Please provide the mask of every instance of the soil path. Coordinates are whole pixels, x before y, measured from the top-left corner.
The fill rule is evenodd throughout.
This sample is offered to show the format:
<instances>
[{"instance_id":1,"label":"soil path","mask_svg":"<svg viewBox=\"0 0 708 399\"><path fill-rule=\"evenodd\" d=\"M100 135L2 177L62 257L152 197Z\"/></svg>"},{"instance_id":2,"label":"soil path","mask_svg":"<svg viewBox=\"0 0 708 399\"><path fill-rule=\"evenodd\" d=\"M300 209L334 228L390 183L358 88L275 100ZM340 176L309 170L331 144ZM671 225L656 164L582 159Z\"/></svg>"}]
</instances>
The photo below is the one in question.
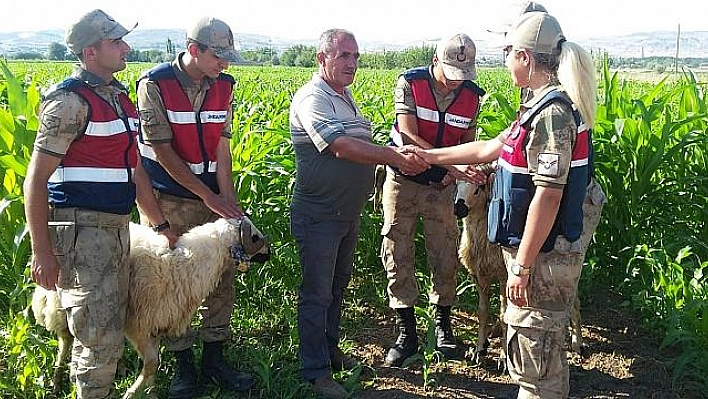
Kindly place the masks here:
<instances>
[{"instance_id":1,"label":"soil path","mask_svg":"<svg viewBox=\"0 0 708 399\"><path fill-rule=\"evenodd\" d=\"M659 340L638 329L639 323L637 318L620 308L621 298L594 298L593 303L582 305L583 329L583 346L582 355L569 353L571 398L641 398L672 399L685 398L678 387L672 387L670 372L666 367L667 361L659 352ZM392 317L380 316L371 328L360 331L353 339L356 344L355 355L366 363L361 380L364 388L353 396L360 399L466 398L515 398L516 387L505 372L497 366L499 356L500 338L492 339L488 356L482 365L477 366L467 361L437 362L430 367L429 381L432 388L424 389L422 360L403 368L391 368L382 366L386 347L394 342L396 336ZM476 336L477 321L474 315L456 311L453 325L460 336Z\"/></svg>"}]
</instances>

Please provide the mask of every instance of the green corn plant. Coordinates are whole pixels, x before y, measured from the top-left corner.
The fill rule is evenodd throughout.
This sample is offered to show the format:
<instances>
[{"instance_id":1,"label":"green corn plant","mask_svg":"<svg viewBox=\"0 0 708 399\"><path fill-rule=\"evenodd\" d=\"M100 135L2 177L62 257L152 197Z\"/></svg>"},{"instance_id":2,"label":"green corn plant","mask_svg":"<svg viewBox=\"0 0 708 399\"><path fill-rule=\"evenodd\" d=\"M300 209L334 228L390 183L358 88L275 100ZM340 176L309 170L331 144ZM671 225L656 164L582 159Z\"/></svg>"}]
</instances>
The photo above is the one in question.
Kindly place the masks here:
<instances>
[{"instance_id":1,"label":"green corn plant","mask_svg":"<svg viewBox=\"0 0 708 399\"><path fill-rule=\"evenodd\" d=\"M3 343L0 347L0 370L7 370L0 375L0 388L11 396L20 397L22 392L27 392L30 397L44 397L52 371L51 361L56 342L47 341L37 333L38 329L29 319L27 306L31 292L31 282L27 266L30 255L30 248L23 208L22 185L26 172L38 123L36 112L41 98L35 81L25 82L13 74L5 61L0 61L0 98L4 99L6 107L0 107L0 200L0 308L4 317L8 317L10 321L0 331L3 336Z\"/></svg>"},{"instance_id":2,"label":"green corn plant","mask_svg":"<svg viewBox=\"0 0 708 399\"><path fill-rule=\"evenodd\" d=\"M689 386L705 386L706 369L705 287L706 231L708 188L706 184L706 110L705 83L689 71L653 85L621 79L605 62L600 64L600 103L595 133L598 177L609 198L583 273L588 294L610 286L622 291L643 314L660 321L655 325L667 332L663 345L679 354L670 365L676 381ZM241 368L255 371L260 386L251 395L263 398L315 398L311 388L299 378L297 352L297 287L299 283L299 260L289 229L289 204L295 171L288 124L288 111L291 95L312 76L313 69L295 68L230 67L236 79L232 146L233 174L239 198L256 223L271 238L273 254L269 263L255 266L235 279L237 303L232 320L234 361ZM22 206L22 185L37 126L36 115L41 91L70 74L71 63L33 63L11 62L0 66L0 242L0 390L6 397L37 398L48 395L47 383L56 343L50 335L34 326L27 310L30 282L27 264L29 249ZM363 216L352 281L345 299L344 337L375 326L375 314L387 310L386 277L379 257L381 213L368 203ZM385 143L393 120L393 89L399 71L360 70L352 90L365 116L372 120L376 142ZM506 70L479 68L479 85L487 91L478 120L480 138L493 138L515 118L519 97ZM416 359L424 362L424 385L431 388L441 383L435 373L434 322L427 310L415 310L426 325L426 347ZM430 291L426 264L423 232L418 230L415 238L417 275L423 293ZM375 388L375 381L358 371L337 375L350 390ZM117 75L134 97L135 81L151 64L131 64ZM168 355L157 376L156 396L165 396L174 365ZM126 353L128 375L135 377L140 362L129 349ZM231 397L211 388L202 397ZM469 283L461 283L460 296L472 294ZM133 379L118 380L118 390L124 390ZM420 303L427 303L426 294L421 294ZM691 256L680 251L688 245Z\"/></svg>"},{"instance_id":3,"label":"green corn plant","mask_svg":"<svg viewBox=\"0 0 708 399\"><path fill-rule=\"evenodd\" d=\"M608 203L603 210L603 217L588 255L600 257L584 270L584 276L591 274L595 280L602 276L632 298L632 305L646 315L648 321L666 332L665 347L671 346L681 352L675 363L674 379L688 385L692 383L705 384L706 366L706 362L692 359L704 359L708 328L703 322L706 299L705 290L695 288L705 285L702 262L693 260L708 257L706 224L708 214L703 205L708 199L706 184L706 162L708 118L704 84L698 82L695 75L688 70L670 83L668 76L654 86L621 80L616 72L611 74L606 57L602 66L600 100L594 134L597 176L608 196ZM626 268L616 267L626 263Z\"/></svg>"},{"instance_id":4,"label":"green corn plant","mask_svg":"<svg viewBox=\"0 0 708 399\"><path fill-rule=\"evenodd\" d=\"M616 73L610 74L606 60L602 78L602 93L594 132L597 176L608 196L608 203L603 212L604 216L597 234L598 240L610 245L614 254L649 239L652 244L666 241L662 240L673 227L669 221L674 220L677 212L686 211L693 215L705 216L705 212L694 204L698 198L704 198L708 193L701 183L705 177L697 171L705 170L706 129L708 117L705 111L705 98L695 84L685 81L673 87L667 87L666 78L643 95L627 88L628 84L619 80ZM692 221L683 219L672 233L680 233L698 244L705 241L705 233L699 228L705 219L700 217ZM648 221L656 221L663 229L644 229ZM680 103L690 106L704 104L679 112L677 108ZM690 230L685 229L684 222L689 224Z\"/></svg>"},{"instance_id":5,"label":"green corn plant","mask_svg":"<svg viewBox=\"0 0 708 399\"><path fill-rule=\"evenodd\" d=\"M388 143L389 139L390 130L395 120L393 101L393 88L395 85L398 72L389 70L375 70L368 73L364 76L358 76L355 82L352 86L352 92L362 113L372 122L372 132L374 141L380 144L384 144Z\"/></svg>"},{"instance_id":6,"label":"green corn plant","mask_svg":"<svg viewBox=\"0 0 708 399\"><path fill-rule=\"evenodd\" d=\"M26 173L27 166L38 124L37 111L41 96L34 82L32 82L25 88L24 84L10 70L5 61L0 61L0 77L3 81L3 91L7 100L7 108L0 108L0 165L4 171L1 175L3 179L3 188L5 192L19 194L22 181Z\"/></svg>"},{"instance_id":7,"label":"green corn plant","mask_svg":"<svg viewBox=\"0 0 708 399\"><path fill-rule=\"evenodd\" d=\"M508 127L515 118L518 109L519 99L519 90L512 85L507 71L495 69L496 70L486 70L480 71L480 86L486 90L487 94L483 97L480 112L477 119L477 123L479 128L479 139L488 139L493 138Z\"/></svg>"},{"instance_id":8,"label":"green corn plant","mask_svg":"<svg viewBox=\"0 0 708 399\"><path fill-rule=\"evenodd\" d=\"M1 275L0 279L10 279L14 276L22 276L29 254L29 246L27 232L25 225L22 195L22 186L27 169L38 124L37 111L41 97L34 81L26 84L12 73L5 61L0 61L0 92L7 102L7 107L0 107L0 183L0 235L0 268L7 268Z\"/></svg>"},{"instance_id":9,"label":"green corn plant","mask_svg":"<svg viewBox=\"0 0 708 399\"><path fill-rule=\"evenodd\" d=\"M418 354L406 360L403 365L410 360L415 361L419 359L422 360L422 373L424 390L433 390L440 384L435 374L433 366L444 358L440 352L436 350L435 317L435 306L430 305L425 307L415 307L415 312L417 317L422 320L422 324L426 327L426 334L422 350L422 354Z\"/></svg>"},{"instance_id":10,"label":"green corn plant","mask_svg":"<svg viewBox=\"0 0 708 399\"><path fill-rule=\"evenodd\" d=\"M667 331L662 343L662 348L671 349L680 353L671 361L673 378L681 383L687 392L701 392L708 382L708 363L703 349L708 343L708 321L704 316L708 310L708 290L706 286L708 278L708 262L701 262L688 246L683 248L673 258L663 249L650 249L646 245L636 246L630 265L634 278L644 281L646 289L641 290L635 294L635 302L640 302L649 318L649 324L654 324Z\"/></svg>"}]
</instances>

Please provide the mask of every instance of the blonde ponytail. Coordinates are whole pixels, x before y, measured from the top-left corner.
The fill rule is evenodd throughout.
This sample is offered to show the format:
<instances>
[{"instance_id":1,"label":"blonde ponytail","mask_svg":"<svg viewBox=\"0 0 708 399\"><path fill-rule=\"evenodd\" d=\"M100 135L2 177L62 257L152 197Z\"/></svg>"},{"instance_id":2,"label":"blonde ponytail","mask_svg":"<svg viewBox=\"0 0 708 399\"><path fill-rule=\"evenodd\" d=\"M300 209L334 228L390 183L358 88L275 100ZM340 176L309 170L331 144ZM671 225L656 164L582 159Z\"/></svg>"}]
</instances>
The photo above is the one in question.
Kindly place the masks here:
<instances>
[{"instance_id":1,"label":"blonde ponytail","mask_svg":"<svg viewBox=\"0 0 708 399\"><path fill-rule=\"evenodd\" d=\"M559 56L559 63L557 75L559 81L566 91L570 98L577 107L583 120L591 129L596 119L597 103L597 84L596 69L590 53L579 45L575 43L565 41L561 46L561 52Z\"/></svg>"}]
</instances>

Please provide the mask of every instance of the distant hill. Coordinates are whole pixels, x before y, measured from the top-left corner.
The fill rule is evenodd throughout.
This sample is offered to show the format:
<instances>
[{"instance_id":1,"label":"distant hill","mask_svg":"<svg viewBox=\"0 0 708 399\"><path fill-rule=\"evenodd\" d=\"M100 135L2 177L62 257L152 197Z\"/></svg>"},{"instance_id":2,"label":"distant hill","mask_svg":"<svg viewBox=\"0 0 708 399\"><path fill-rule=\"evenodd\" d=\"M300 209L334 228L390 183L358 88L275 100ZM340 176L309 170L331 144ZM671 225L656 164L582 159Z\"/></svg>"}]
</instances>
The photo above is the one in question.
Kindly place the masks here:
<instances>
[{"instance_id":1,"label":"distant hill","mask_svg":"<svg viewBox=\"0 0 708 399\"><path fill-rule=\"evenodd\" d=\"M656 31L618 36L595 37L577 41L588 49L607 51L613 57L642 57L663 56L674 57L676 50L676 32ZM35 52L45 54L51 42L64 43L64 32L60 30L45 30L30 32L0 32L0 54L10 57L19 52ZM134 49L141 50L157 49L166 50L166 43L169 38L178 50L184 48L185 30L175 29L148 29L132 32L128 38L128 42ZM316 45L317 37L310 40L291 40L257 34L235 33L241 49L246 50L268 47L279 53L296 44L309 45ZM679 57L684 58L708 58L708 31L681 32ZM408 47L421 45L423 41L404 43L389 43L379 41L359 43L362 51L370 52L388 50L398 50ZM488 55L495 56L499 54L499 49L484 40L476 40L480 56Z\"/></svg>"},{"instance_id":2,"label":"distant hill","mask_svg":"<svg viewBox=\"0 0 708 399\"><path fill-rule=\"evenodd\" d=\"M663 56L674 57L676 53L676 45L677 33L668 31L656 31L652 32L636 33L619 36L598 37L585 40L579 40L579 43L588 48L606 50L611 56L632 57L648 57ZM679 45L679 58L708 58L708 31L690 31L681 33Z\"/></svg>"},{"instance_id":3,"label":"distant hill","mask_svg":"<svg viewBox=\"0 0 708 399\"><path fill-rule=\"evenodd\" d=\"M44 30L42 31L20 32L0 32L0 54L8 56L21 52L27 52L46 53L50 43L54 42L64 44L64 30ZM186 30L180 29L147 29L134 31L126 38L131 47L137 50L166 50L166 43L169 38L177 50L185 49ZM271 47L277 51L282 51L296 44L316 45L317 39L299 41L270 38L269 36L254 34L237 33L235 35L241 49L247 50L265 47Z\"/></svg>"}]
</instances>

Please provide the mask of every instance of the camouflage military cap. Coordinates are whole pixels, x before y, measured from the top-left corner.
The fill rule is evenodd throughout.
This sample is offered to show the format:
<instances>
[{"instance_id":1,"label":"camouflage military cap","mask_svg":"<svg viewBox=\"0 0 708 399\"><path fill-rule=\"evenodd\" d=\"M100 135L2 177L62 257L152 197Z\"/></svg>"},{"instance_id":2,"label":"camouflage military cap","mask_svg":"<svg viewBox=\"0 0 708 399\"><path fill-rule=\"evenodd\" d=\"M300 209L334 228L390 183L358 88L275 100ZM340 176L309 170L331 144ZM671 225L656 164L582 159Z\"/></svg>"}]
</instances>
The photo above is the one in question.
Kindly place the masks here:
<instances>
[{"instance_id":1,"label":"camouflage military cap","mask_svg":"<svg viewBox=\"0 0 708 399\"><path fill-rule=\"evenodd\" d=\"M113 40L122 38L137 27L137 23L129 30L124 27L103 11L98 8L84 15L70 26L67 31L65 40L69 49L75 54L81 54L83 49L104 39L109 39Z\"/></svg>"},{"instance_id":2,"label":"camouflage military cap","mask_svg":"<svg viewBox=\"0 0 708 399\"><path fill-rule=\"evenodd\" d=\"M224 22L216 18L208 17L203 17L189 30L187 38L209 47L218 57L228 61L234 62L238 60L238 53L235 49L233 35L229 26Z\"/></svg>"}]
</instances>

